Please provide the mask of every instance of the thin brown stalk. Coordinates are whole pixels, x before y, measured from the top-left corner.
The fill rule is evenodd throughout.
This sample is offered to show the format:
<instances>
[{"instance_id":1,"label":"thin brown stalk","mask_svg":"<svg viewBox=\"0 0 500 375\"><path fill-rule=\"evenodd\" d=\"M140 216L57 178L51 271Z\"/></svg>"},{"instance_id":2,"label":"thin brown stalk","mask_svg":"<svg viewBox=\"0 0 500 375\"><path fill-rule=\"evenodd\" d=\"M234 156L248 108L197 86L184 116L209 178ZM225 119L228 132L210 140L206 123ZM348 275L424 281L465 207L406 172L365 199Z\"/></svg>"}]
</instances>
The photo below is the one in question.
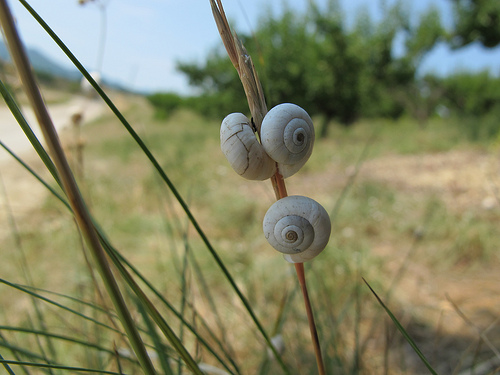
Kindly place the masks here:
<instances>
[{"instance_id":1,"label":"thin brown stalk","mask_svg":"<svg viewBox=\"0 0 500 375\"><path fill-rule=\"evenodd\" d=\"M245 92L253 120L260 136L260 127L263 119L267 112L267 107L261 84L251 58L243 45L235 33L232 33L223 8L221 0L217 0L217 5L215 0L210 0L214 17L222 40L231 61L238 73Z\"/></svg>"},{"instance_id":2,"label":"thin brown stalk","mask_svg":"<svg viewBox=\"0 0 500 375\"><path fill-rule=\"evenodd\" d=\"M267 107L261 83L250 56L236 34L232 33L223 8L221 0L210 0L213 14L222 40L231 61L238 73L246 95L252 117L259 136L260 136L260 128L264 117L267 113ZM313 345L315 353L319 374L324 375L326 374L322 357L320 344L307 288L303 263L296 263L295 268L303 296ZM276 174L272 176L271 181L277 200L284 198L288 196L285 182L283 177L280 173L276 164Z\"/></svg>"},{"instance_id":3,"label":"thin brown stalk","mask_svg":"<svg viewBox=\"0 0 500 375\"><path fill-rule=\"evenodd\" d=\"M320 375L325 375L326 373L322 356L321 349L313 314L312 308L309 297L306 283L304 265L303 263L294 263L297 275L302 292L305 304L309 325L312 341L314 348L317 363L318 367L318 371Z\"/></svg>"},{"instance_id":4,"label":"thin brown stalk","mask_svg":"<svg viewBox=\"0 0 500 375\"><path fill-rule=\"evenodd\" d=\"M74 177L64 153L58 136L53 123L50 117L36 82L24 48L17 31L11 12L5 0L0 0L0 21L13 61L16 66L25 90L38 122L57 170L74 215L79 227L84 235L91 250L98 269L102 277L122 323L143 370L147 374L155 375L155 370L141 339L115 279L84 201L80 193Z\"/></svg>"},{"instance_id":5,"label":"thin brown stalk","mask_svg":"<svg viewBox=\"0 0 500 375\"><path fill-rule=\"evenodd\" d=\"M286 186L284 179L284 177L277 171L275 175L271 177L271 181L275 192L276 198L278 200L288 196Z\"/></svg>"}]
</instances>

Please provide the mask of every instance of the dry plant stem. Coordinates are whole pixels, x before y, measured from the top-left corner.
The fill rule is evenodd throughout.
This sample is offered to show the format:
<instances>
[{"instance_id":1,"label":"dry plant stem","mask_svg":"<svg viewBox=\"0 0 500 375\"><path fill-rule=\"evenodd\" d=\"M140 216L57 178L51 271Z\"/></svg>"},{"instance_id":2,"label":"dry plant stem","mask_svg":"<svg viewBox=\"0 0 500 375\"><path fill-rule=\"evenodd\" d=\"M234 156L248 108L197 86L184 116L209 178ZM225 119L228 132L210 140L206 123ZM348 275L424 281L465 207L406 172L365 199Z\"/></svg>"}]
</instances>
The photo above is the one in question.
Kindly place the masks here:
<instances>
[{"instance_id":1,"label":"dry plant stem","mask_svg":"<svg viewBox=\"0 0 500 375\"><path fill-rule=\"evenodd\" d=\"M215 20L224 45L231 61L238 73L244 89L252 116L257 132L260 137L260 128L264 117L267 113L267 107L261 84L250 56L236 34L232 35L222 4L222 0L210 0L213 14ZM304 267L303 263L296 263L295 267L304 299L313 344L319 372L320 375L326 374L322 358L321 350L311 305L306 286ZM277 164L276 174L270 179L277 199L278 200L288 196L284 179L280 173Z\"/></svg>"},{"instance_id":2,"label":"dry plant stem","mask_svg":"<svg viewBox=\"0 0 500 375\"><path fill-rule=\"evenodd\" d=\"M110 267L106 256L94 227L89 213L81 195L64 153L57 134L33 75L27 56L16 29L12 15L5 0L0 0L0 22L14 62L18 71L26 93L32 106L62 183L78 225L83 233L92 252L97 266L123 325L144 372L151 375L155 374L155 370L137 330Z\"/></svg>"},{"instance_id":3,"label":"dry plant stem","mask_svg":"<svg viewBox=\"0 0 500 375\"><path fill-rule=\"evenodd\" d=\"M318 370L319 375L325 375L326 373L322 356L321 349L318 336L313 313L312 308L309 297L305 277L304 263L295 263L295 268L305 303L306 310L311 336L312 341L314 348Z\"/></svg>"},{"instance_id":4,"label":"dry plant stem","mask_svg":"<svg viewBox=\"0 0 500 375\"><path fill-rule=\"evenodd\" d=\"M236 34L233 36L224 11L221 0L217 0L217 5L215 0L210 0L212 8L213 15L223 42L229 57L233 65L237 71L243 86L255 126L259 135L262 121L267 112L267 107L261 84L250 56Z\"/></svg>"},{"instance_id":5,"label":"dry plant stem","mask_svg":"<svg viewBox=\"0 0 500 375\"><path fill-rule=\"evenodd\" d=\"M279 173L278 169L277 167L277 171L275 175L271 177L271 181L276 197L277 200L281 199L288 196L285 183L283 176Z\"/></svg>"},{"instance_id":6,"label":"dry plant stem","mask_svg":"<svg viewBox=\"0 0 500 375\"><path fill-rule=\"evenodd\" d=\"M307 314L310 332L315 354L319 375L325 375L326 373L322 356L321 348L315 322L311 304L309 298L305 276L304 263L295 263L294 265L302 293ZM271 180L278 200L287 196L286 185L283 177L278 170Z\"/></svg>"}]
</instances>

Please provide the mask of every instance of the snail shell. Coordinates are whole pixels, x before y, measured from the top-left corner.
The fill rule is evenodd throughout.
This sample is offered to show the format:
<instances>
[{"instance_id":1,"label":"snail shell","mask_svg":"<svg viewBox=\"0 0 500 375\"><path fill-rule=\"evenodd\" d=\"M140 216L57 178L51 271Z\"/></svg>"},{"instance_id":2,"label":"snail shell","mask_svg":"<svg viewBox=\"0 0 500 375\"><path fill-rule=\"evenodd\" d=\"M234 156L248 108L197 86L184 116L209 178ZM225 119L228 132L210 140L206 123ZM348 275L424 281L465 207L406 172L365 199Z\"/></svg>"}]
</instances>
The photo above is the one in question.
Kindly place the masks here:
<instances>
[{"instance_id":1,"label":"snail shell","mask_svg":"<svg viewBox=\"0 0 500 375\"><path fill-rule=\"evenodd\" d=\"M264 218L263 225L264 234L269 243L278 251L284 253L284 259L291 263L301 263L310 260L319 254L327 246L331 231L331 224L329 216L325 209L318 203L310 198L302 196L289 196L279 200L272 205L267 212Z\"/></svg>"},{"instance_id":2,"label":"snail shell","mask_svg":"<svg viewBox=\"0 0 500 375\"><path fill-rule=\"evenodd\" d=\"M295 104L287 103L283 103L272 108L266 115L263 120L261 128L261 141L265 151L271 158L277 162L280 173L286 178L296 173L308 160L312 152L315 136L312 120L305 110Z\"/></svg>"},{"instance_id":3,"label":"snail shell","mask_svg":"<svg viewBox=\"0 0 500 375\"><path fill-rule=\"evenodd\" d=\"M232 113L223 119L220 133L221 149L232 167L238 174L247 179L252 180L264 180L269 178L275 173L276 167L275 161L269 157L262 146L259 142L247 117L241 113Z\"/></svg>"}]
</instances>

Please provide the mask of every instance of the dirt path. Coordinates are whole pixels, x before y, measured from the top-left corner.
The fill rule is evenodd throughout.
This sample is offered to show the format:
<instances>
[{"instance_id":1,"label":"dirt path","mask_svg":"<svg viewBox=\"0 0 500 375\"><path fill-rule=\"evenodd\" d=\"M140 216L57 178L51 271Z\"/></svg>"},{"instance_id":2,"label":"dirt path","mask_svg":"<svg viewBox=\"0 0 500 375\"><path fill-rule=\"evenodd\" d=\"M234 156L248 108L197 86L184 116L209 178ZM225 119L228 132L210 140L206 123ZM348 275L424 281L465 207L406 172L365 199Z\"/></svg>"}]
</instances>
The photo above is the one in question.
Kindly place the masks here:
<instances>
[{"instance_id":1,"label":"dirt path","mask_svg":"<svg viewBox=\"0 0 500 375\"><path fill-rule=\"evenodd\" d=\"M64 103L52 105L48 108L53 122L57 130L60 130L71 125L71 117L75 114L80 113L84 115L83 121L90 121L103 114L104 106L101 101L89 99L81 96L77 96ZM4 143L17 154L21 155L32 148L29 142L14 118L10 111L5 105L0 108L0 137L3 143ZM26 108L24 112L25 117L39 139L42 139L40 128L36 124L36 120L31 108ZM0 162L11 160L11 156L3 149L0 149Z\"/></svg>"},{"instance_id":2,"label":"dirt path","mask_svg":"<svg viewBox=\"0 0 500 375\"><path fill-rule=\"evenodd\" d=\"M4 149L0 147L0 239L10 233L10 228L7 224L7 210L14 212L17 218L27 214L44 200L47 193L46 189L32 176L14 160L10 154ZM0 140L38 172L45 170L41 162L35 154L31 145L7 107L3 105L0 109ZM101 116L106 111L103 101L90 99L80 96L75 96L65 103L50 105L49 110L53 123L59 132L71 126L71 117L79 112L83 115L82 122L89 122ZM24 112L25 117L39 139L43 142L43 138L31 108L26 108ZM42 172L42 177L48 174Z\"/></svg>"},{"instance_id":3,"label":"dirt path","mask_svg":"<svg viewBox=\"0 0 500 375\"><path fill-rule=\"evenodd\" d=\"M474 151L451 151L439 153L422 155L405 155L389 156L366 162L363 166L362 177L381 181L399 190L414 193L436 194L452 209L459 210L474 208L492 209L499 206L500 188L500 158L496 154Z\"/></svg>"}]
</instances>

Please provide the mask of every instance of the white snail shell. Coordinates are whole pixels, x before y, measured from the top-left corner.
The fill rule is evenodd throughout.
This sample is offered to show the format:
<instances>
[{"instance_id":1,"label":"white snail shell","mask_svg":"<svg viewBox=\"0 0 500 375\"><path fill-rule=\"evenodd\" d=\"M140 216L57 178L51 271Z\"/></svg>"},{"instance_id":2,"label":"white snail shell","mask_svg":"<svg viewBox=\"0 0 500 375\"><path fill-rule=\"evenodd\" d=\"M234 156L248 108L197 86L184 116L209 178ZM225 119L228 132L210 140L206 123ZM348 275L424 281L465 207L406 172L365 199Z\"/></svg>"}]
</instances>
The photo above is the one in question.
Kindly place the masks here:
<instances>
[{"instance_id":1,"label":"white snail shell","mask_svg":"<svg viewBox=\"0 0 500 375\"><path fill-rule=\"evenodd\" d=\"M276 167L275 161L269 157L262 146L259 142L247 117L240 113L232 113L223 119L220 133L221 149L234 170L244 178L252 180L264 180L269 178L275 173Z\"/></svg>"},{"instance_id":2,"label":"white snail shell","mask_svg":"<svg viewBox=\"0 0 500 375\"><path fill-rule=\"evenodd\" d=\"M263 120L261 128L261 139L263 148L269 156L278 163L278 168L283 177L289 177L297 172L308 160L312 152L315 136L312 120L305 110L295 104L287 103L283 103L272 108L266 115Z\"/></svg>"},{"instance_id":3,"label":"white snail shell","mask_svg":"<svg viewBox=\"0 0 500 375\"><path fill-rule=\"evenodd\" d=\"M331 231L331 224L329 216L325 209L318 203L310 198L302 196L289 196L279 200L272 205L267 212L264 218L263 225L264 234L269 243L278 251L284 253L284 259L291 263L301 263L310 260L319 254L327 246Z\"/></svg>"}]
</instances>

